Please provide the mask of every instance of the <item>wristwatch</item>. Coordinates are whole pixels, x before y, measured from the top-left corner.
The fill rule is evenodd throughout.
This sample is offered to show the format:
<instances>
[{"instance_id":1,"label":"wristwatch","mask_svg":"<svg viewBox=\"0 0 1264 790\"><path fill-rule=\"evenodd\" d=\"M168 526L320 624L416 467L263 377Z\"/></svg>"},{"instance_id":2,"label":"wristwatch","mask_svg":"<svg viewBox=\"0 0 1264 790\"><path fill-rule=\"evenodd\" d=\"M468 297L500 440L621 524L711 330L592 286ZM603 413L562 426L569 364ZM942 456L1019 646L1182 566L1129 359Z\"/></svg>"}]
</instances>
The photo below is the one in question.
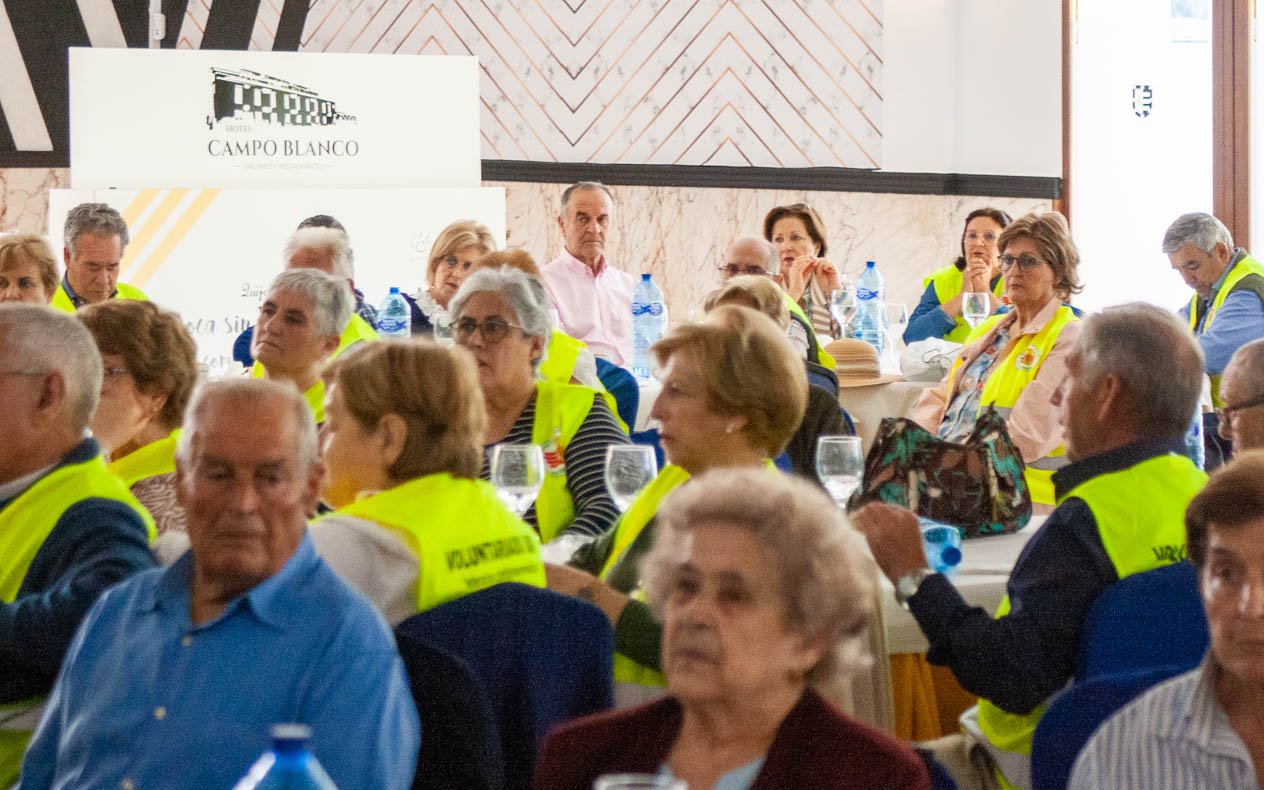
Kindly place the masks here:
<instances>
[{"instance_id":1,"label":"wristwatch","mask_svg":"<svg viewBox=\"0 0 1264 790\"><path fill-rule=\"evenodd\" d=\"M909 610L908 599L917 593L926 577L935 574L930 568L923 567L902 575L896 582L894 586L895 599L900 606L907 611Z\"/></svg>"}]
</instances>

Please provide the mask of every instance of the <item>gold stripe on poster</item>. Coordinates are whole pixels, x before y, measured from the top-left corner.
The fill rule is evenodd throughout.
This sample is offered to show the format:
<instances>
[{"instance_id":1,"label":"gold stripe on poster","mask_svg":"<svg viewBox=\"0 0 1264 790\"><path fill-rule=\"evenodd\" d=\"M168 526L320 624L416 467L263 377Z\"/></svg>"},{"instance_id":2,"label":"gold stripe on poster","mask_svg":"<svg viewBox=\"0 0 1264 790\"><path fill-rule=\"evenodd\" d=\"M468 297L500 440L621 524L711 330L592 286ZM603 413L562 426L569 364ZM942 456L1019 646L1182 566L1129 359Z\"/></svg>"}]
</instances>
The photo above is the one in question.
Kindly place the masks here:
<instances>
[{"instance_id":1,"label":"gold stripe on poster","mask_svg":"<svg viewBox=\"0 0 1264 790\"><path fill-rule=\"evenodd\" d=\"M121 215L130 229L137 223L140 217L157 196L160 191L156 189L147 189L139 191L134 199L122 213Z\"/></svg>"},{"instance_id":2,"label":"gold stripe on poster","mask_svg":"<svg viewBox=\"0 0 1264 790\"><path fill-rule=\"evenodd\" d=\"M145 261L143 265L132 280L132 284L143 288L148 281L163 263L213 201L218 194L219 189L207 189L199 192L190 206L166 235L158 247Z\"/></svg>"},{"instance_id":3,"label":"gold stripe on poster","mask_svg":"<svg viewBox=\"0 0 1264 790\"><path fill-rule=\"evenodd\" d=\"M187 194L189 190L181 189L172 189L167 195L134 236L126 249L120 265L120 277L128 283L139 287L141 283L137 281L139 274L124 277L133 264Z\"/></svg>"}]
</instances>

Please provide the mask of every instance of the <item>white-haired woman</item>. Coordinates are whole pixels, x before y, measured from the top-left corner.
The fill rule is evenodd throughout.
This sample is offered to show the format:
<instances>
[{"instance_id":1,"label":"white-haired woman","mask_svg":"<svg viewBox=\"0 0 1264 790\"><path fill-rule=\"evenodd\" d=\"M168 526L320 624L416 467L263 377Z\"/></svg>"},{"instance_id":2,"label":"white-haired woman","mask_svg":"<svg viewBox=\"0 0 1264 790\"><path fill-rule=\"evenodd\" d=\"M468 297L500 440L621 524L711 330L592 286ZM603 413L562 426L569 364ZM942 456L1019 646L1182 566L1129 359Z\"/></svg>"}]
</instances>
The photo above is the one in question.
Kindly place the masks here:
<instances>
[{"instance_id":1,"label":"white-haired woman","mask_svg":"<svg viewBox=\"0 0 1264 790\"><path fill-rule=\"evenodd\" d=\"M807 482L755 469L708 471L671 495L660 511L657 539L642 568L645 591L652 607L663 619L662 663L670 696L649 705L565 724L546 739L534 774L535 789L588 790L599 775L615 773L670 774L694 788L853 787L878 788L930 788L925 768L913 752L886 735L848 718L826 701L849 669L862 661L859 639L873 610L874 579L861 540L823 493Z\"/></svg>"},{"instance_id":2,"label":"white-haired woman","mask_svg":"<svg viewBox=\"0 0 1264 790\"><path fill-rule=\"evenodd\" d=\"M284 271L273 280L263 302L252 339L251 352L256 361L251 376L287 381L303 392L318 425L324 422L324 385L321 375L325 362L340 346L341 336L351 319L354 300L347 281L310 267Z\"/></svg>"},{"instance_id":3,"label":"white-haired woman","mask_svg":"<svg viewBox=\"0 0 1264 790\"><path fill-rule=\"evenodd\" d=\"M590 387L539 380L537 372L553 331L548 299L540 281L511 266L479 269L468 277L450 303L454 341L470 350L475 359L489 418L484 443L488 450L498 444L537 444L543 447L547 466L545 482L534 505L524 515L546 543L564 532L585 536L598 536L612 525L619 514L604 485L604 460L608 445L629 443L629 439L601 393ZM491 477L485 462L483 478Z\"/></svg>"}]
</instances>

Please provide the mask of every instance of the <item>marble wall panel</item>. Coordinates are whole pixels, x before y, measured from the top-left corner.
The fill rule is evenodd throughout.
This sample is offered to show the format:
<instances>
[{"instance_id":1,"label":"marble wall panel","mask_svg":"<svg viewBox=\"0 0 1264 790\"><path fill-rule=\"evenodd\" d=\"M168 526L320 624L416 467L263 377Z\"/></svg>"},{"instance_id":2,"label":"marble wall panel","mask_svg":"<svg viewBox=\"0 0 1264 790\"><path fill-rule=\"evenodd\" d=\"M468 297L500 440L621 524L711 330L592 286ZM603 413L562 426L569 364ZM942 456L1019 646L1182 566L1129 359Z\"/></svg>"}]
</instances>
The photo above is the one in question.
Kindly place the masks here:
<instances>
[{"instance_id":1,"label":"marble wall panel","mask_svg":"<svg viewBox=\"0 0 1264 790\"><path fill-rule=\"evenodd\" d=\"M68 188L70 183L68 168L48 169L9 168L0 170L0 232L21 231L26 232L47 233L48 190L58 188Z\"/></svg>"}]
</instances>

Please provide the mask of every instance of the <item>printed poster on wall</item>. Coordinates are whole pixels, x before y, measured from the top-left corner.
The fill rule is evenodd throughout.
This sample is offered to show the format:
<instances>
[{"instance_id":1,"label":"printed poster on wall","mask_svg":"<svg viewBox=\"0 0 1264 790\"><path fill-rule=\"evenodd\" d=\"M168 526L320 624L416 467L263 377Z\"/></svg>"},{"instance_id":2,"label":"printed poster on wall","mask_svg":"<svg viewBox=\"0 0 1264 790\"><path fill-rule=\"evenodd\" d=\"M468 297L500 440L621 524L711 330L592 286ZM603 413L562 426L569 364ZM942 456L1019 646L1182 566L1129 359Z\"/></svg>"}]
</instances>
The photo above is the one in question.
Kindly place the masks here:
<instances>
[{"instance_id":1,"label":"printed poster on wall","mask_svg":"<svg viewBox=\"0 0 1264 790\"><path fill-rule=\"evenodd\" d=\"M119 280L137 287L156 303L181 315L193 335L199 359L214 377L243 370L232 358L233 342L241 331L255 323L268 283L283 269L283 244L303 219L316 214L331 214L346 227L353 251L354 283L371 305L378 306L393 285L410 295L425 287L427 266L434 241L443 228L457 219L473 219L487 226L500 247L505 240L505 201L503 188L380 190L222 190L214 189L50 190L50 241L60 252L65 215L79 202L106 202L121 213L129 228L131 240L124 251Z\"/></svg>"},{"instance_id":2,"label":"printed poster on wall","mask_svg":"<svg viewBox=\"0 0 1264 790\"><path fill-rule=\"evenodd\" d=\"M73 188L183 188L208 185L224 188L381 187L479 187L481 174L477 59L473 57L365 54L70 48L70 175Z\"/></svg>"}]
</instances>

